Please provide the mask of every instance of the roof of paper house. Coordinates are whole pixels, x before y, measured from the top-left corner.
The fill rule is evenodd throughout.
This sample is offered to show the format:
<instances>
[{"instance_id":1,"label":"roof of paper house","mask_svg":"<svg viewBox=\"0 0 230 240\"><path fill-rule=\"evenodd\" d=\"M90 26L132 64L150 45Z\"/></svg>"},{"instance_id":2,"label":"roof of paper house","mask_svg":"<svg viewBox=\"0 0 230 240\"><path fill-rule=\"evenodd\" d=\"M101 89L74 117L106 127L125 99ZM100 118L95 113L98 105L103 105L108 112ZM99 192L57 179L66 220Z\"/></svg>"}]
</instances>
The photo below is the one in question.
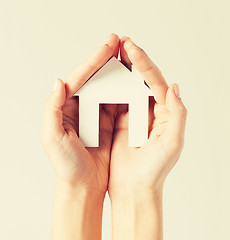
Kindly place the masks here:
<instances>
[{"instance_id":1,"label":"roof of paper house","mask_svg":"<svg viewBox=\"0 0 230 240\"><path fill-rule=\"evenodd\" d=\"M133 65L132 72L127 68L116 58L112 57L109 61L90 78L73 96L80 96L80 97L84 96L90 99L95 100L95 99L101 103L120 103L124 102L124 103L128 102L138 96L153 96L152 91L144 84L144 80L141 77L140 73L136 70Z\"/></svg>"}]
</instances>

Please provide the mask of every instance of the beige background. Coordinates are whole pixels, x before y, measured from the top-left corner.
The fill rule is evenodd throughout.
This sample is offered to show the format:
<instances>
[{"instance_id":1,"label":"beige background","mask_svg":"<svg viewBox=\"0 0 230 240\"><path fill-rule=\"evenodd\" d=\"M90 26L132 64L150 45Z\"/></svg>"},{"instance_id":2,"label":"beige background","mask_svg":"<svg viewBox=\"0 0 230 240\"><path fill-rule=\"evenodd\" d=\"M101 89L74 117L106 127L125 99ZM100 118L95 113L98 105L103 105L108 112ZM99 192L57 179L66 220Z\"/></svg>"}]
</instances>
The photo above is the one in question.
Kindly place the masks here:
<instances>
[{"instance_id":1,"label":"beige background","mask_svg":"<svg viewBox=\"0 0 230 240\"><path fill-rule=\"evenodd\" d=\"M43 151L40 141L40 135L44 101L49 94L57 77L65 80L72 70L102 44L111 31L121 36L128 35L145 50L160 68L169 84L175 82L179 83L182 97L189 111L187 126L185 149L180 160L166 181L164 192L164 230L165 240L203 240L230 239L229 226L230 206L229 182L230 160L230 126L229 94L230 84L229 74L230 38L230 20L229 9L230 5L228 0L205 0L123 1L97 1L19 0L5 1L1 0L0 7L0 128L0 239L5 240L21 239L26 240L39 240L50 239L52 206L54 193L54 172ZM103 232L103 240L111 239L110 206L107 198L105 205Z\"/></svg>"}]
</instances>

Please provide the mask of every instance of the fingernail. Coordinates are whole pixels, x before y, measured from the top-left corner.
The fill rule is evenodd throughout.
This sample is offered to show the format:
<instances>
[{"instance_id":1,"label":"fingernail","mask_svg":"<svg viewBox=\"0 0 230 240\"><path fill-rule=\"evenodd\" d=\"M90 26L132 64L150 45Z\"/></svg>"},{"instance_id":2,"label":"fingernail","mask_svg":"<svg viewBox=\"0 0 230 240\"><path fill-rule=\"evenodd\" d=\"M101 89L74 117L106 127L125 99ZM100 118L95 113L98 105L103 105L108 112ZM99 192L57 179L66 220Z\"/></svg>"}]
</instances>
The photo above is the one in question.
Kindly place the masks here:
<instances>
[{"instance_id":1,"label":"fingernail","mask_svg":"<svg viewBox=\"0 0 230 240\"><path fill-rule=\"evenodd\" d=\"M127 36L124 36L120 39L125 42L126 41L131 40L131 38Z\"/></svg>"},{"instance_id":2,"label":"fingernail","mask_svg":"<svg viewBox=\"0 0 230 240\"><path fill-rule=\"evenodd\" d=\"M126 47L136 46L135 45L135 44L131 39L127 39L129 40L125 41L124 45L126 45Z\"/></svg>"},{"instance_id":3,"label":"fingernail","mask_svg":"<svg viewBox=\"0 0 230 240\"><path fill-rule=\"evenodd\" d=\"M179 85L178 84L174 84L174 92L177 97L180 98L180 94Z\"/></svg>"}]
</instances>

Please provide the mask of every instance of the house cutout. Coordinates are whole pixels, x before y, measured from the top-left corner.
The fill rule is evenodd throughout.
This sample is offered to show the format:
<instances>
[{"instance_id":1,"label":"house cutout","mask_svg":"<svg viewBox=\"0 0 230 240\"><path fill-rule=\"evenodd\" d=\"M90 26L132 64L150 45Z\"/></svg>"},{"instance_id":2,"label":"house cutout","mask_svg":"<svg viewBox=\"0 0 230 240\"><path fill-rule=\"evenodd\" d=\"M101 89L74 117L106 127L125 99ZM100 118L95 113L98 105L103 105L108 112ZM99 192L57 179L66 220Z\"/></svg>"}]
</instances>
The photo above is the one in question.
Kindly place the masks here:
<instances>
[{"instance_id":1,"label":"house cutout","mask_svg":"<svg viewBox=\"0 0 230 240\"><path fill-rule=\"evenodd\" d=\"M117 58L113 57L90 78L73 96L79 96L79 137L85 147L99 147L99 104L103 103L108 104L112 103L117 104L129 104L129 147L139 147L143 145L148 138L148 122L149 96L153 96L152 92L145 84L139 73L133 65L131 73Z\"/></svg>"}]
</instances>

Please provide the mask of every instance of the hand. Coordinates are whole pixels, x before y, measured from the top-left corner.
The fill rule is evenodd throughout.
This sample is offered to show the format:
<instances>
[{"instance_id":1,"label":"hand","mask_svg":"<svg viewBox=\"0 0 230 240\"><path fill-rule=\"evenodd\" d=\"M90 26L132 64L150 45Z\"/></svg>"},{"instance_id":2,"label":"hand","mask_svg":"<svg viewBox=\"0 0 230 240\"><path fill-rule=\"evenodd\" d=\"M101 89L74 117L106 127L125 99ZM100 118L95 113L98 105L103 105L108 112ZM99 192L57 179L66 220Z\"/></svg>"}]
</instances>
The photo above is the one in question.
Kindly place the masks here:
<instances>
[{"instance_id":1,"label":"hand","mask_svg":"<svg viewBox=\"0 0 230 240\"><path fill-rule=\"evenodd\" d=\"M52 240L92 239L101 239L102 214L104 197L107 190L110 154L114 121L115 106L111 105L100 108L100 148L85 148L82 144L78 137L78 98L72 96L89 78L113 56L117 57L119 48L119 39L117 35L111 34L104 45L85 62L72 72L65 84L59 79L55 91L53 91L46 104L45 111L42 137L43 143L47 154L52 162L55 169L56 179L56 186L53 217Z\"/></svg>"},{"instance_id":2,"label":"hand","mask_svg":"<svg viewBox=\"0 0 230 240\"><path fill-rule=\"evenodd\" d=\"M149 110L150 119L149 122L149 138L144 146L140 148L134 148L128 147L128 114L127 107L123 106L119 107L115 124L115 129L112 148L111 157L109 188L110 195L123 191L125 193L146 190L156 191L161 189L166 177L177 161L183 148L184 136L184 131L187 112L179 96L179 90L177 85L168 86L160 71L143 50L137 46L128 38L123 38L120 42L121 61L130 69L132 64L138 69L153 93L155 101L151 99Z\"/></svg>"},{"instance_id":3,"label":"hand","mask_svg":"<svg viewBox=\"0 0 230 240\"><path fill-rule=\"evenodd\" d=\"M115 107L113 106L100 107L100 131L100 148L85 148L82 144L78 137L78 98L72 96L95 72L107 62L110 57L118 55L119 43L119 39L117 35L111 34L104 45L85 62L76 69L73 72L67 80L65 85L61 80L58 80L57 89L53 91L46 104L42 138L46 152L52 163L55 169L57 181L66 183L76 187L98 191L105 193L107 190L110 153L112 138Z\"/></svg>"},{"instance_id":4,"label":"hand","mask_svg":"<svg viewBox=\"0 0 230 240\"><path fill-rule=\"evenodd\" d=\"M128 111L127 106L122 105L117 108L117 110L111 156L109 186L109 191L112 207L113 239L150 239L163 240L162 213L162 190L164 181L166 177L179 158L183 146L186 115L186 110L179 96L179 90L176 84L169 87L165 81L161 73L154 63L150 60L146 53L132 42L129 38L126 37L120 40L120 44L121 62L130 69L132 64L141 72L143 77L150 88L153 92L154 98L151 99L149 110L149 138L143 147L134 148L128 147Z\"/></svg>"}]
</instances>

